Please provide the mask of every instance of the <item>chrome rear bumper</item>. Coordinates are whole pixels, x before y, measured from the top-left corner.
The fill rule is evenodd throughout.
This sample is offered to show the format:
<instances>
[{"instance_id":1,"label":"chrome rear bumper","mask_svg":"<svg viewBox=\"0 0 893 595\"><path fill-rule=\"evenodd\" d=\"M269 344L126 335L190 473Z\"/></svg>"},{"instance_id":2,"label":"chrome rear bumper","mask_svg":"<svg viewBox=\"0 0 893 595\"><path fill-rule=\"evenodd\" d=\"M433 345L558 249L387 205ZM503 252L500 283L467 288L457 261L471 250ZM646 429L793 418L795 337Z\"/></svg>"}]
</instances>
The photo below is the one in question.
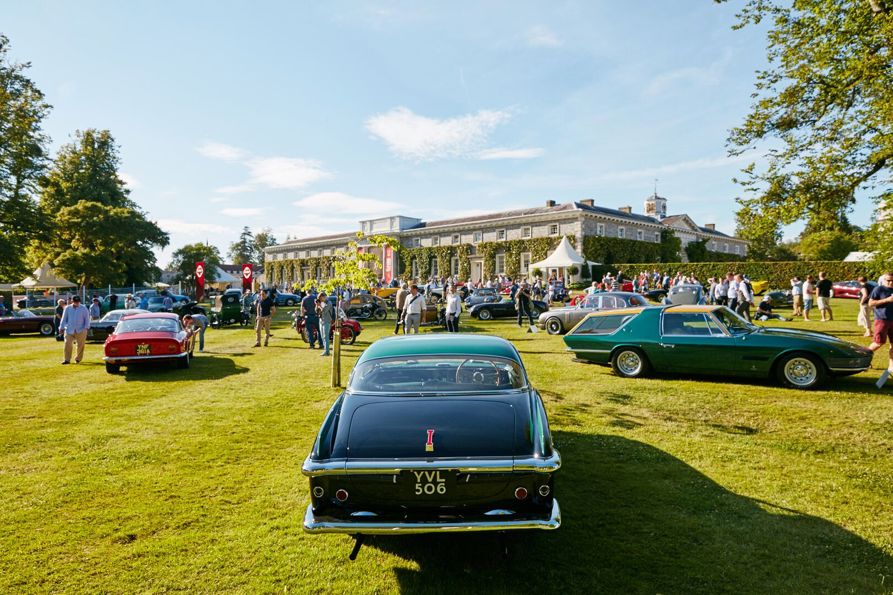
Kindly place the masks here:
<instances>
[{"instance_id":1,"label":"chrome rear bumper","mask_svg":"<svg viewBox=\"0 0 893 595\"><path fill-rule=\"evenodd\" d=\"M304 530L309 533L337 533L379 535L464 532L519 530L554 530L561 526L561 514L557 499L553 499L552 509L548 518L522 518L513 520L503 513L508 511L495 511L494 520L465 521L397 522L380 522L364 520L350 521L317 519L311 505L307 506L303 523ZM361 516L357 519L375 518L373 516Z\"/></svg>"},{"instance_id":2,"label":"chrome rear bumper","mask_svg":"<svg viewBox=\"0 0 893 595\"><path fill-rule=\"evenodd\" d=\"M173 360L188 356L188 352L182 352L167 355L131 356L114 356L116 357L106 356L102 358L105 362L114 364L119 363L132 363L144 361L163 360Z\"/></svg>"}]
</instances>

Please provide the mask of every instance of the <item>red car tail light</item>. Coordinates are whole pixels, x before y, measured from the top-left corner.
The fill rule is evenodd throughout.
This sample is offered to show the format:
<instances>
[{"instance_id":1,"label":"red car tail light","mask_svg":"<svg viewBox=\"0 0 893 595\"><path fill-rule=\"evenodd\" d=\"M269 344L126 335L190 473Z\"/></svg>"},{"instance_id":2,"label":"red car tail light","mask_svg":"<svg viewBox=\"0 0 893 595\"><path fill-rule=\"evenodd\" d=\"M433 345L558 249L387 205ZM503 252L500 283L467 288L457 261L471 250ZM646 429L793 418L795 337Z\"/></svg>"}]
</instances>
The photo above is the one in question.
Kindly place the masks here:
<instances>
[{"instance_id":1,"label":"red car tail light","mask_svg":"<svg viewBox=\"0 0 893 595\"><path fill-rule=\"evenodd\" d=\"M528 492L526 488L522 487L517 487L514 493L514 494L517 500L523 500L527 498L528 494Z\"/></svg>"},{"instance_id":2,"label":"red car tail light","mask_svg":"<svg viewBox=\"0 0 893 595\"><path fill-rule=\"evenodd\" d=\"M119 350L117 346L109 345L107 348L108 353L111 354L117 354Z\"/></svg>"},{"instance_id":3,"label":"red car tail light","mask_svg":"<svg viewBox=\"0 0 893 595\"><path fill-rule=\"evenodd\" d=\"M348 498L349 496L347 491L342 488L343 489L338 489L335 494L336 499L340 502L345 502Z\"/></svg>"}]
</instances>

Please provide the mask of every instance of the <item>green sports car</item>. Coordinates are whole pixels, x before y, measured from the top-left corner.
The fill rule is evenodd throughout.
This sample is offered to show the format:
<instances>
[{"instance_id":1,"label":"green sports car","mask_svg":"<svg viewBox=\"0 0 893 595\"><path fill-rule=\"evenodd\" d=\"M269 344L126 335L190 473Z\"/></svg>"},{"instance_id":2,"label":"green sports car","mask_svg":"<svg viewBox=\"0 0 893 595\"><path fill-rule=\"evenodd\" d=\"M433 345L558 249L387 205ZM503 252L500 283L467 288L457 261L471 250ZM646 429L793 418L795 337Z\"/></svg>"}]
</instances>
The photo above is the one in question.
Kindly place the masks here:
<instances>
[{"instance_id":1,"label":"green sports car","mask_svg":"<svg viewBox=\"0 0 893 595\"><path fill-rule=\"evenodd\" d=\"M651 371L748 377L776 377L784 386L803 389L815 388L828 377L856 374L870 368L873 353L865 348L822 333L759 326L749 323L724 306L660 306L641 309L612 310L589 315L563 338L578 360L611 366L621 377L639 377Z\"/></svg>"}]
</instances>

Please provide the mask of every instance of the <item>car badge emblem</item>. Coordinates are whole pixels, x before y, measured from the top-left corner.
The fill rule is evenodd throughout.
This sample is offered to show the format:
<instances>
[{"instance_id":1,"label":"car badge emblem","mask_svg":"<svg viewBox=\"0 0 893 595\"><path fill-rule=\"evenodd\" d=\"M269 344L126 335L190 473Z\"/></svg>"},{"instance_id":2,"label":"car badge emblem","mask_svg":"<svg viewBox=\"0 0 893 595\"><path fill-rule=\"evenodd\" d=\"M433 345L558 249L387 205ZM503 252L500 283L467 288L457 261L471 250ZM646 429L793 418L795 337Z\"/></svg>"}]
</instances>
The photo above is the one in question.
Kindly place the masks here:
<instances>
[{"instance_id":1,"label":"car badge emblem","mask_svg":"<svg viewBox=\"0 0 893 595\"><path fill-rule=\"evenodd\" d=\"M433 439L435 431L434 429L427 429L427 441L425 447L426 452L433 452L434 448Z\"/></svg>"}]
</instances>

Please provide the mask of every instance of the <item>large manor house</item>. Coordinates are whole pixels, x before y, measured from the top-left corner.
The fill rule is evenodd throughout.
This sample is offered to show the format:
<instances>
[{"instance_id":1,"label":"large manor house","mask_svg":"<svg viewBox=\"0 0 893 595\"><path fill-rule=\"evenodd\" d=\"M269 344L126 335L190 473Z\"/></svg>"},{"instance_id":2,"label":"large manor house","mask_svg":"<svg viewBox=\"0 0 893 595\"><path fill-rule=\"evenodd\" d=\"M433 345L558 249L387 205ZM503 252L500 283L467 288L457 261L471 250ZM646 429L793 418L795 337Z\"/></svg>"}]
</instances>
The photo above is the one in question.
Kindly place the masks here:
<instances>
[{"instance_id":1,"label":"large manor house","mask_svg":"<svg viewBox=\"0 0 893 595\"><path fill-rule=\"evenodd\" d=\"M425 271L430 275L468 275L474 282L488 275L511 274L530 275L529 265L545 255L499 249L499 242L505 242L508 248L510 240L534 240L538 238L553 238L556 245L562 236L571 237L577 251L589 259L598 260L585 252L586 238L599 237L660 244L663 231L669 231L679 238L682 248L680 259L685 259L685 245L703 240L708 251L745 258L748 246L746 241L717 231L714 224L697 225L687 214L667 215L667 199L655 193L644 200L644 214L637 214L628 206L615 209L599 206L591 199L559 204L550 199L542 206L434 221L397 215L359 221L359 229L331 235L290 240L265 249L265 263L270 271L276 271L272 282L288 284L309 279L326 279L332 274L321 265L330 266L330 257L356 237L356 233L387 235L398 239L403 248L463 246L462 257L467 259L467 269L462 270L457 249L449 259L449 271L439 269L434 258ZM396 250L371 248L380 259L382 277L387 281L396 276L419 276L420 270L416 261L412 259L410 272ZM485 256L475 248L480 245L496 246L495 255L490 265L485 265ZM276 266L278 261L287 261L295 266Z\"/></svg>"}]
</instances>

